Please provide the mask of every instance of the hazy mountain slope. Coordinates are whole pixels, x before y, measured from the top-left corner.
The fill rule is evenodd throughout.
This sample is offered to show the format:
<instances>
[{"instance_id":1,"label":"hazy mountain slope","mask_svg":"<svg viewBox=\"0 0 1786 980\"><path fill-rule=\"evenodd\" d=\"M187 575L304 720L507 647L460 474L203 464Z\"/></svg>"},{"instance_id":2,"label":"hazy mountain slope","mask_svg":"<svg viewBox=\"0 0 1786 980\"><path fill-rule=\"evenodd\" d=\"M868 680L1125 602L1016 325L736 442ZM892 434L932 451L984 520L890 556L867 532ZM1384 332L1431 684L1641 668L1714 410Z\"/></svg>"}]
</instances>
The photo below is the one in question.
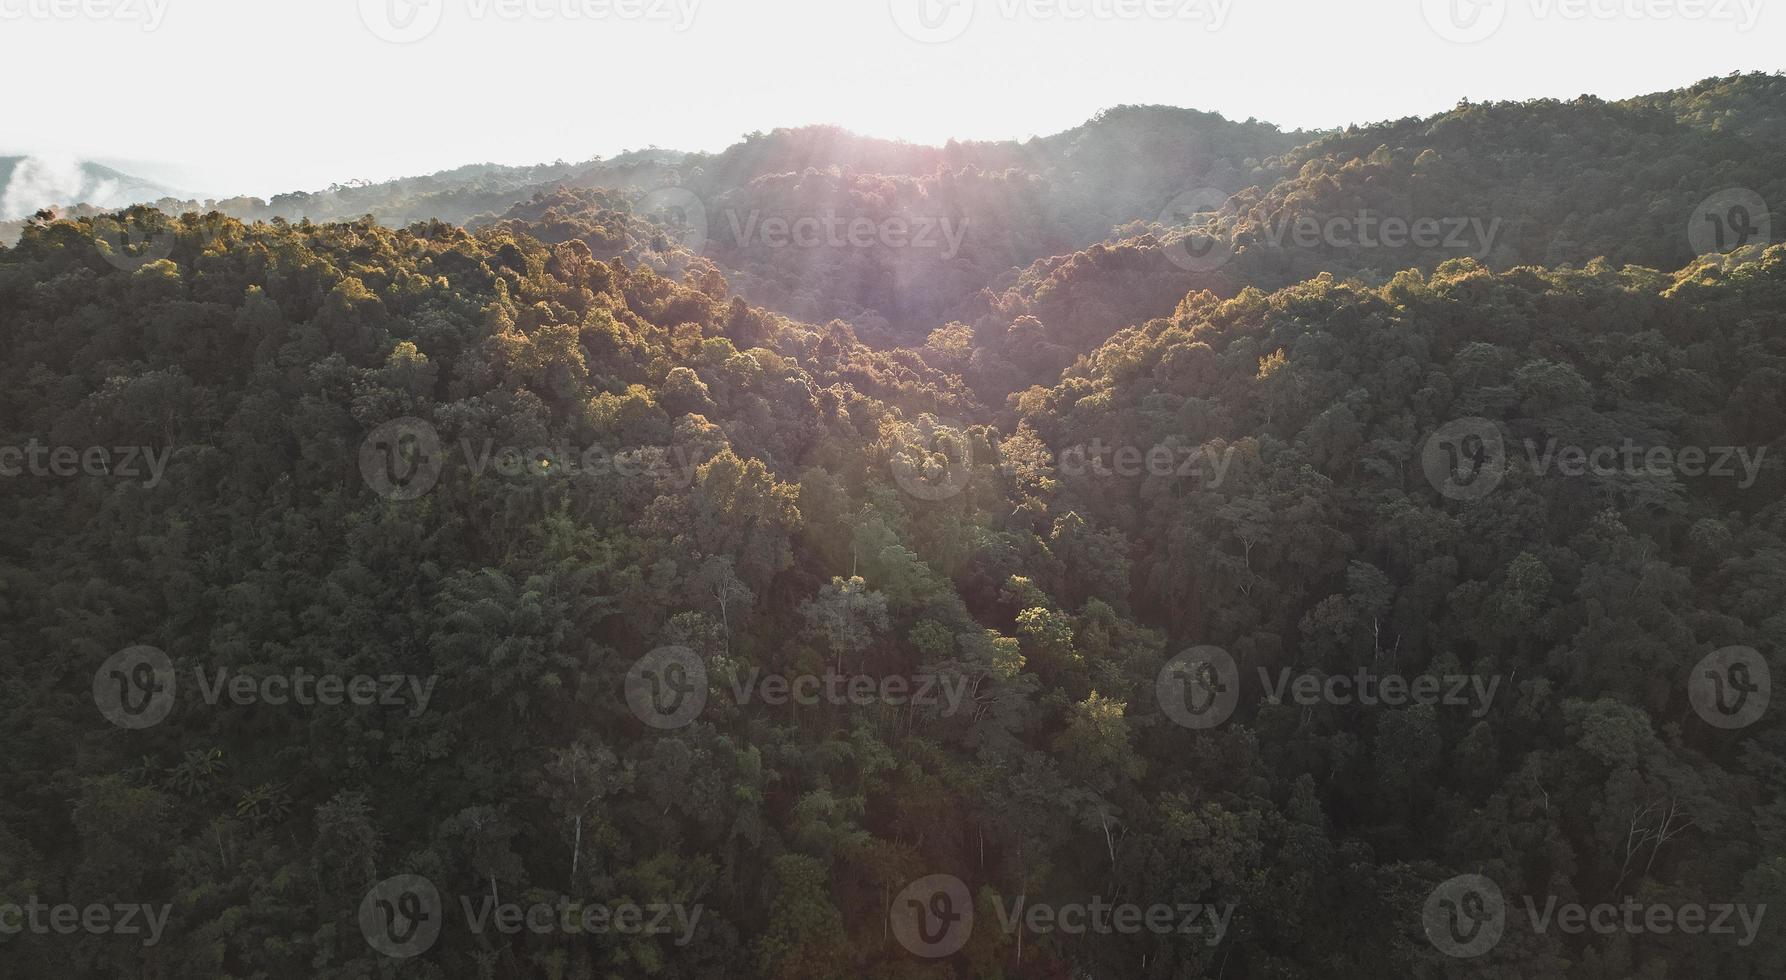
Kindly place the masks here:
<instances>
[{"instance_id":1,"label":"hazy mountain slope","mask_svg":"<svg viewBox=\"0 0 1786 980\"><path fill-rule=\"evenodd\" d=\"M1688 232L1715 233L1697 207L1722 192L1739 188L1776 203L1786 196L1786 77L1752 75L1707 81L1689 89L1613 103L1595 99L1466 105L1437 117L1355 128L1317 140L1277 161L1289 176L1272 186L1240 195L1230 205L1236 249L1269 252L1267 264L1293 281L1339 264L1382 272L1472 254L1500 268L1523 263L1578 264L1596 257L1666 269L1678 268L1697 255ZM1329 240L1311 248L1271 241L1303 217L1319 223L1360 214L1472 222L1460 246L1394 248Z\"/></svg>"},{"instance_id":2,"label":"hazy mountain slope","mask_svg":"<svg viewBox=\"0 0 1786 980\"><path fill-rule=\"evenodd\" d=\"M1218 199L1267 174L1260 162L1295 145L1302 137L1260 123L1231 123L1218 115L1159 107L1118 107L1071 131L1025 142L953 143L939 149L865 138L826 126L753 135L718 155L690 155L651 200L700 211L700 228L676 236L681 243L716 262L739 292L752 301L806 320L848 319L881 344L913 343L986 285L1045 256L1068 253L1109 237L1118 225L1157 218L1187 186L1215 188Z\"/></svg>"},{"instance_id":3,"label":"hazy mountain slope","mask_svg":"<svg viewBox=\"0 0 1786 980\"><path fill-rule=\"evenodd\" d=\"M369 213L392 225L430 218L482 225L509 220L551 242L579 236L600 256L648 263L679 277L703 257L747 300L807 321L848 320L873 344L914 346L951 320L973 327L979 364L961 365L981 396L995 402L1031 384L1044 383L1118 329L1166 313L1183 293L1203 288L1228 296L1246 284L1274 289L1327 271L1380 283L1400 268L1428 269L1466 255L1501 269L1525 263L1580 264L1598 256L1672 270L1699 253L1773 238L1764 203L1786 197L1786 78L1749 74L1614 103L1593 99L1463 106L1437 116L1354 127L1315 138L1181 108L1119 106L1072 130L1031 141L914 146L819 126L754 134L715 155L645 150L604 161L525 168L478 166L395 182L218 204L237 218L338 219ZM617 215L643 203L665 229L663 238ZM559 189L625 191L628 202L561 195Z\"/></svg>"},{"instance_id":4,"label":"hazy mountain slope","mask_svg":"<svg viewBox=\"0 0 1786 980\"><path fill-rule=\"evenodd\" d=\"M102 208L115 209L175 196L175 191L153 181L133 176L94 162L64 158L0 156L0 221L17 221L45 208L65 207L83 203Z\"/></svg>"},{"instance_id":5,"label":"hazy mountain slope","mask_svg":"<svg viewBox=\"0 0 1786 980\"><path fill-rule=\"evenodd\" d=\"M1679 91L1613 103L1593 99L1466 105L1438 116L1357 127L1323 137L1263 165L1281 175L1209 207L1190 225L1133 228L1134 237L1080 255L1042 261L950 314L974 325L988 368L976 376L976 389L989 399L1049 379L1116 330L1166 314L1182 292L1205 288L1227 297L1246 284L1273 289L1329 272L1379 284L1402 268L1430 270L1451 259L1473 257L1498 270L1525 264L1582 264L1597 257L1673 271L1702 253L1782 239L1786 225L1768 218L1767 204L1786 200L1786 79L1775 74L1709 80ZM1385 220L1400 221L1399 232L1386 230Z\"/></svg>"}]
</instances>

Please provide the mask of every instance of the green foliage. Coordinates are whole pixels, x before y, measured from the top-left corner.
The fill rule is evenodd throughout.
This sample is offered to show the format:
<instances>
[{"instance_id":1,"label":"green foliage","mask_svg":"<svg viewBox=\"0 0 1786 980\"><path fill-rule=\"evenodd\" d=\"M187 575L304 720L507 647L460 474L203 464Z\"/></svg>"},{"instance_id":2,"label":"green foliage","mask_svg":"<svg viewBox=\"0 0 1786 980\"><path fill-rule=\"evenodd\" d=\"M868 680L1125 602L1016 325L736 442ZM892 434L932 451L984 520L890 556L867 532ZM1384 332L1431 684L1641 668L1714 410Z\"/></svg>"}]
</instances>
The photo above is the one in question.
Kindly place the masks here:
<instances>
[{"instance_id":1,"label":"green foliage","mask_svg":"<svg viewBox=\"0 0 1786 980\"><path fill-rule=\"evenodd\" d=\"M1742 160L1742 178L1777 200L1780 79L1755 75L1627 102L1478 106L1316 138L1174 110L1124 106L1070 133L1028 143L906 147L819 128L758 135L719 155L638 154L581 168L503 169L256 205L265 221L152 211L28 222L0 260L0 445L143 446L167 456L161 477L0 478L0 900L168 902L174 910L161 943L0 933L5 975L192 977L1008 977L1775 976L1786 952L1770 925L1753 946L1516 930L1480 965L1437 957L1419 929L1420 902L1452 875L1490 874L1509 896L1779 903L1786 892L1786 771L1779 710L1739 733L1702 725L1687 698L1688 673L1714 649L1750 645L1786 670L1786 245L1693 259L1671 215L1707 192L1705 159ZM634 210L638 191L671 175L732 210L844 209L883 218L943 199L982 235L958 264L878 251L801 263L734 239L696 256ZM1391 267L1340 249L1286 257L1257 239L1272 219L1361 208L1509 214L1514 237L1487 257L1415 254ZM1017 896L1052 905L1102 899L1236 908L1220 943L1171 933L1011 935L994 911ZM218 667L249 675L412 675L436 680L427 708L205 703L190 678ZM702 909L688 936L466 931L458 909L486 898L524 903L663 902ZM1527 446L1618 444L1731 446L1764 452L1752 483L1639 470L1566 475L1533 467ZM1301 703L1259 685L1276 674L1469 674L1499 685L1480 706ZM956 874L978 903L975 937L955 958L923 963L889 938L889 903L909 881ZM368 887L400 873L434 881L454 925L407 967L368 947L357 920ZM92 704L94 671L136 643L166 650L185 690L167 721L138 731L113 727ZM1217 277L1185 272L1167 254L1185 229L1149 228L1097 245L1196 177L1235 194L1212 227L1242 247ZM958 705L746 701L734 686L763 673L936 678ZM1206 731L1175 722L1157 680L1177 652L1205 644L1232 654L1241 688L1232 719ZM707 669L706 708L686 727L654 730L628 706L628 670L662 647L682 647ZM432 425L444 447L438 481L416 500L381 497L360 469L368 434L406 416ZM1456 419L1486 419L1506 442L1499 486L1479 500L1447 499L1423 464L1429 439ZM156 255L121 256L105 239L120 221L148 222L170 234ZM949 493L914 494L908 478L962 460L966 479ZM1122 449L1162 450L1169 469L1122 470ZM457 202L403 229L333 213L421 214Z\"/></svg>"}]
</instances>

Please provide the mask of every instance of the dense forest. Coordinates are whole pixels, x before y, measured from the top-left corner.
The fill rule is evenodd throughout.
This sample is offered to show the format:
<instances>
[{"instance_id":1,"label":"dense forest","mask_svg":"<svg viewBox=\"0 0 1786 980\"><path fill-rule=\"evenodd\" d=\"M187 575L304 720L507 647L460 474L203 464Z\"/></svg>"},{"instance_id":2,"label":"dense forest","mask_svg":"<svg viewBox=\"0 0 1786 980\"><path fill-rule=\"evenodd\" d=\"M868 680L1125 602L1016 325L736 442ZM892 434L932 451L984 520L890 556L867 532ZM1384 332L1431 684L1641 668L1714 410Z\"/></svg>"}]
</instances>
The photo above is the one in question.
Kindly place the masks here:
<instances>
[{"instance_id":1,"label":"dense forest","mask_svg":"<svg viewBox=\"0 0 1786 980\"><path fill-rule=\"evenodd\" d=\"M1749 74L1634 100L1466 104L1444 115L1311 135L1167 107L1122 107L1054 138L918 148L821 128L758 134L718 155L648 151L586 165L488 169L271 200L38 214L0 260L0 975L24 977L1077 978L1771 978L1786 975L1786 726L1767 695L1786 660L1786 254L1764 211L1786 198L1786 77ZM834 217L845 226L931 223L953 250L890 240L784 248L760 222ZM49 906L141 910L141 932L60 929ZM1361 240L1364 220L1441 227L1429 244Z\"/></svg>"}]
</instances>

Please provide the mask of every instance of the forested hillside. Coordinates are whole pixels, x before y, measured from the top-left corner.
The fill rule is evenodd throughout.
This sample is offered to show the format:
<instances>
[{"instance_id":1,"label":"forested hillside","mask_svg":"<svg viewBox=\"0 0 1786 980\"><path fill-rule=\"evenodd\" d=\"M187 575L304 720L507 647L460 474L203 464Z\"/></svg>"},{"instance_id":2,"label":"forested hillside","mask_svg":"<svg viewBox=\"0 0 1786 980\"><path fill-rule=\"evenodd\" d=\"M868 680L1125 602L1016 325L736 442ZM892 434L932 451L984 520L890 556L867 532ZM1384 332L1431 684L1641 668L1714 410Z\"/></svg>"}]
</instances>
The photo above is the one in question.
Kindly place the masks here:
<instances>
[{"instance_id":1,"label":"forested hillside","mask_svg":"<svg viewBox=\"0 0 1786 980\"><path fill-rule=\"evenodd\" d=\"M953 322L969 326L982 363L963 368L973 389L994 402L1029 385L1048 383L1079 356L1127 325L1166 314L1188 292L1206 289L1230 297L1247 284L1274 290L1330 271L1380 284L1402 268L1430 271L1449 259L1474 258L1497 270L1529 264L1579 267L1594 258L1675 270L1699 254L1774 239L1763 212L1745 219L1747 200L1712 200L1724 190L1742 187L1763 202L1785 195L1786 135L1778 121L1786 78L1755 75L1705 81L1689 89L1614 103L1597 99L1468 105L1440 116L1355 127L1300 144L1303 134L1181 110L1124 106L1070 132L1022 144L953 144L940 150L869 140L826 127L757 135L715 157L692 155L680 167L608 180L594 169L577 181L635 192L630 200L676 230L664 252L687 251L710 260L746 299L804 321L848 320L876 346L921 346L926 333ZM617 228L617 202L568 185L541 189L497 218L528 221L554 211L553 222L529 230L552 242L582 226ZM911 227L902 240L849 244L841 235L773 238L774 222L802 219ZM1718 213L1698 216L1701 242L1687 234L1688 215L1709 202ZM600 255L608 237L586 239ZM688 256L663 268L679 275ZM679 224L698 210L698 228Z\"/></svg>"},{"instance_id":2,"label":"forested hillside","mask_svg":"<svg viewBox=\"0 0 1786 980\"><path fill-rule=\"evenodd\" d=\"M1381 285L1402 268L1431 271L1450 259L1473 258L1500 270L1525 265L1580 267L1595 258L1673 271L1702 253L1780 239L1767 220L1765 202L1786 198L1786 133L1780 124L1786 78L1752 75L1707 81L1686 90L1614 103L1588 97L1570 101L1465 105L1438 117L1351 128L1264 161L1261 179L1222 202L1207 194L1189 228L1157 224L1085 251L1042 261L1004 280L984 302L952 310L989 354L972 383L989 396L1048 381L1086 350L1130 324L1166 314L1186 292L1208 289L1227 297L1248 285L1272 290L1330 272ZM1168 206L1165 218L1189 218Z\"/></svg>"},{"instance_id":3,"label":"forested hillside","mask_svg":"<svg viewBox=\"0 0 1786 980\"><path fill-rule=\"evenodd\" d=\"M154 936L0 927L0 975L25 977L1298 978L1772 978L1786 972L1786 727L1767 697L1786 650L1786 252L1760 211L1705 248L1696 208L1733 190L1786 201L1786 80L1750 75L1642 99L1485 105L1317 137L1177 109L1126 107L1043 141L921 148L818 128L754 136L720 155L643 154L626 176L479 171L473 188L414 182L392 195L453 205L441 221L132 211L38 217L0 262L0 905L142 905ZM966 229L951 253L901 245L782 247L731 222L830 215ZM1498 229L1489 247L1369 245L1327 230L1357 215ZM1546 909L1610 905L1622 916L1723 909L1722 928L1573 929Z\"/></svg>"}]
</instances>

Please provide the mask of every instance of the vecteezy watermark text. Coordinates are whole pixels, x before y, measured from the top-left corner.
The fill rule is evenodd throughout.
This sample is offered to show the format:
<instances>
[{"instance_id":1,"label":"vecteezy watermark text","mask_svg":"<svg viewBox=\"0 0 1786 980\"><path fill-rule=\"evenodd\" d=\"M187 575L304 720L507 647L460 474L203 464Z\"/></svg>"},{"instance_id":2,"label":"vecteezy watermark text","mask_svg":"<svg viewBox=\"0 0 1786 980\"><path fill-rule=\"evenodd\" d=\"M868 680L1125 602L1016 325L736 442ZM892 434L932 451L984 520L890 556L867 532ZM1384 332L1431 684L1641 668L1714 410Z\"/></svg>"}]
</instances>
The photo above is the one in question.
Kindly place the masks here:
<instances>
[{"instance_id":1,"label":"vecteezy watermark text","mask_svg":"<svg viewBox=\"0 0 1786 980\"><path fill-rule=\"evenodd\" d=\"M1099 895L1084 903L1028 903L1025 895L1019 895L1008 902L995 903L1000 926L1007 934L1015 934L1021 927L1036 935L1058 932L1063 934L1132 935L1140 934L1201 936L1209 947L1219 945L1227 932L1231 918L1238 906L1231 903L1224 906L1200 903L1155 904L1146 906L1122 902L1111 902Z\"/></svg>"},{"instance_id":2,"label":"vecteezy watermark text","mask_svg":"<svg viewBox=\"0 0 1786 980\"><path fill-rule=\"evenodd\" d=\"M1698 447L1641 446L1628 438L1621 446L1605 445L1588 448L1576 445L1562 445L1553 437L1541 447L1535 440L1525 440L1526 454L1535 474L1544 475L1553 472L1569 477L1622 475L1660 477L1669 476L1734 478L1741 474L1742 480L1736 484L1739 489L1751 488L1758 479L1768 447L1757 447L1751 456L1749 447L1724 446Z\"/></svg>"},{"instance_id":3,"label":"vecteezy watermark text","mask_svg":"<svg viewBox=\"0 0 1786 980\"><path fill-rule=\"evenodd\" d=\"M461 0L465 16L473 22L495 21L600 22L667 23L674 31L681 33L691 28L702 0ZM431 35L444 21L448 0L359 0L360 17L367 30L379 39L399 45L419 41Z\"/></svg>"},{"instance_id":4,"label":"vecteezy watermark text","mask_svg":"<svg viewBox=\"0 0 1786 980\"><path fill-rule=\"evenodd\" d=\"M1320 705L1350 705L1396 707L1415 705L1470 708L1472 718L1481 718L1489 712L1502 679L1499 675L1424 675L1376 674L1363 667L1354 674L1301 674L1293 677L1289 668L1280 669L1275 683L1265 668L1259 668L1260 681L1274 701L1308 707Z\"/></svg>"},{"instance_id":5,"label":"vecteezy watermark text","mask_svg":"<svg viewBox=\"0 0 1786 980\"><path fill-rule=\"evenodd\" d=\"M583 935L674 936L673 943L680 948L691 942L705 910L701 904L584 901L561 896L554 902L517 903L500 901L492 895L458 897L467 929L476 936L492 931L506 935ZM435 945L445 924L446 910L438 889L427 877L403 874L377 883L363 897L357 919L368 946L387 956L401 959L419 955Z\"/></svg>"},{"instance_id":6,"label":"vecteezy watermark text","mask_svg":"<svg viewBox=\"0 0 1786 980\"><path fill-rule=\"evenodd\" d=\"M162 23L172 0L0 0L0 22L26 20L49 21L70 21L74 20L140 22L144 31L155 31Z\"/></svg>"},{"instance_id":7,"label":"vecteezy watermark text","mask_svg":"<svg viewBox=\"0 0 1786 980\"><path fill-rule=\"evenodd\" d=\"M165 447L158 451L151 447L46 446L34 438L22 446L0 446L0 477L11 478L21 476L71 478L78 476L105 476L131 480L144 479L144 487L153 488L161 483L173 451L173 447Z\"/></svg>"},{"instance_id":8,"label":"vecteezy watermark text","mask_svg":"<svg viewBox=\"0 0 1786 980\"><path fill-rule=\"evenodd\" d=\"M1280 248L1287 241L1297 248L1312 249L1324 246L1333 248L1386 249L1413 248L1454 250L1461 255L1482 258L1491 253L1498 238L1504 219L1473 217L1419 217L1379 216L1361 210L1356 216L1340 215L1323 219L1304 214L1291 219L1279 217L1265 225L1265 239Z\"/></svg>"},{"instance_id":9,"label":"vecteezy watermark text","mask_svg":"<svg viewBox=\"0 0 1786 980\"><path fill-rule=\"evenodd\" d=\"M1501 237L1503 219L1474 216L1417 216L1383 215L1361 210L1354 215L1313 216L1280 214L1264 222L1257 237L1274 248L1329 249L1408 249L1444 250L1460 257L1487 258ZM1199 187L1177 194L1162 210L1155 223L1171 228L1188 226L1194 232L1171 241L1165 248L1165 256L1176 265L1190 272L1215 272L1238 255L1226 229L1210 227L1210 222L1223 211L1230 196L1217 188Z\"/></svg>"},{"instance_id":10,"label":"vecteezy watermark text","mask_svg":"<svg viewBox=\"0 0 1786 980\"><path fill-rule=\"evenodd\" d=\"M1737 488L1746 490L1755 485L1765 464L1768 447L1712 446L1687 446L1643 445L1630 438L1619 444L1588 446L1565 444L1553 437L1542 443L1532 438L1522 441L1526 466L1534 476L1622 478L1695 478L1738 479ZM1436 430L1423 445L1421 463L1429 482L1446 498L1462 501L1479 501L1494 491L1507 477L1511 460L1500 424L1485 418L1471 417L1453 420Z\"/></svg>"},{"instance_id":11,"label":"vecteezy watermark text","mask_svg":"<svg viewBox=\"0 0 1786 980\"><path fill-rule=\"evenodd\" d=\"M931 674L877 676L826 671L822 674L774 674L753 667L747 672L730 674L725 683L739 707L759 703L775 707L824 705L860 708L877 706L934 708L942 718L956 715L967 698L970 679L964 675ZM624 695L635 716L653 728L667 731L691 724L705 710L709 697L709 672L705 661L688 647L668 646L655 649L631 665L624 683Z\"/></svg>"},{"instance_id":12,"label":"vecteezy watermark text","mask_svg":"<svg viewBox=\"0 0 1786 980\"><path fill-rule=\"evenodd\" d=\"M46 904L31 894L23 904L0 904L0 934L71 935L78 933L97 935L144 936L142 946L155 947L160 941L172 909L171 904L153 905L138 903L88 904L83 906L70 903Z\"/></svg>"},{"instance_id":13,"label":"vecteezy watermark text","mask_svg":"<svg viewBox=\"0 0 1786 980\"><path fill-rule=\"evenodd\" d=\"M475 907L471 897L461 896L460 901L468 926L475 935L491 929L510 936L526 931L536 935L675 935L674 946L686 946L690 941L705 909L701 905L685 906L679 903L621 903L613 905L597 902L577 901L562 896L556 903L535 903L525 906L509 902L498 902L488 895L480 897Z\"/></svg>"},{"instance_id":14,"label":"vecteezy watermark text","mask_svg":"<svg viewBox=\"0 0 1786 980\"><path fill-rule=\"evenodd\" d=\"M1363 666L1351 674L1294 674L1289 668L1279 669L1275 678L1266 667L1257 668L1260 686L1272 702L1307 707L1322 705L1400 708L1412 705L1471 708L1472 717L1481 718L1490 710L1503 679L1499 675L1447 674L1408 675L1375 672ZM1240 699L1240 670L1234 658L1221 647L1204 645L1185 650L1166 663L1156 679L1156 698L1163 712L1180 726L1202 731L1222 725L1234 714Z\"/></svg>"},{"instance_id":15,"label":"vecteezy watermark text","mask_svg":"<svg viewBox=\"0 0 1786 980\"><path fill-rule=\"evenodd\" d=\"M703 460L695 458L688 448L676 446L657 452L651 450L611 451L601 446L498 446L493 438L477 441L465 437L458 445L463 459L475 477L493 471L503 477L571 477L611 473L622 478L652 477L673 480L678 487L690 487ZM416 500L430 492L440 481L449 453L435 427L427 421L407 416L384 424L371 431L363 442L357 459L363 481L379 496L398 501Z\"/></svg>"},{"instance_id":16,"label":"vecteezy watermark text","mask_svg":"<svg viewBox=\"0 0 1786 980\"><path fill-rule=\"evenodd\" d=\"M1744 34L1759 22L1764 0L1526 0L1529 16L1535 21L1558 19L1569 21L1666 21L1728 23ZM1462 45L1488 40L1502 28L1516 0L1420 0L1428 25L1442 38Z\"/></svg>"},{"instance_id":17,"label":"vecteezy watermark text","mask_svg":"<svg viewBox=\"0 0 1786 980\"><path fill-rule=\"evenodd\" d=\"M211 671L195 667L192 675L204 704L215 708L225 697L238 706L261 704L336 707L349 704L360 707L406 708L413 719L426 711L439 678L397 674L346 676L297 668L289 672L258 675L237 672L221 667ZM120 728L145 729L165 720L174 705L179 685L170 659L158 648L135 645L112 656L94 673L92 691L95 702L102 714Z\"/></svg>"},{"instance_id":18,"label":"vecteezy watermark text","mask_svg":"<svg viewBox=\"0 0 1786 980\"><path fill-rule=\"evenodd\" d=\"M1206 488L1219 488L1224 482L1235 452L1234 447L1227 447L1218 453L1207 447L1179 447L1160 444L1143 451L1140 447L1131 445L1111 447L1095 436L1088 444L1072 447L1061 453L1055 469L1062 475L1071 477L1086 476L1136 478L1144 475L1159 478L1198 478ZM1007 460L1006 470L1012 468Z\"/></svg>"},{"instance_id":19,"label":"vecteezy watermark text","mask_svg":"<svg viewBox=\"0 0 1786 980\"><path fill-rule=\"evenodd\" d=\"M760 246L773 249L864 249L878 247L893 249L941 249L941 258L948 260L958 255L967 233L968 218L899 215L878 219L862 216L848 217L829 210L816 215L792 216L777 214L765 216L759 211L744 213L729 210L726 215L736 247Z\"/></svg>"},{"instance_id":20,"label":"vecteezy watermark text","mask_svg":"<svg viewBox=\"0 0 1786 980\"><path fill-rule=\"evenodd\" d=\"M463 0L473 20L495 19L513 21L529 20L544 21L636 21L669 23L677 33L687 30L693 23L702 0Z\"/></svg>"},{"instance_id":21,"label":"vecteezy watermark text","mask_svg":"<svg viewBox=\"0 0 1786 980\"><path fill-rule=\"evenodd\" d=\"M491 470L505 477L536 476L574 476L609 473L626 478L640 477L656 473L671 475L680 487L692 486L695 473L702 461L695 459L684 447L673 447L668 451L676 460L672 466L639 452L612 452L598 444L579 448L561 444L555 447L497 447L492 439L478 444L461 439L461 449L474 475L480 476Z\"/></svg>"},{"instance_id":22,"label":"vecteezy watermark text","mask_svg":"<svg viewBox=\"0 0 1786 980\"><path fill-rule=\"evenodd\" d=\"M1541 936L1554 930L1567 935L1697 935L1733 937L1737 946L1746 948L1754 942L1767 911L1766 904L1746 905L1731 903L1645 903L1627 895L1618 903L1606 902L1589 905L1563 901L1556 895L1545 896L1542 907L1534 896L1522 896L1521 905L1533 932ZM1472 874L1454 877L1438 884L1429 895L1422 909L1423 928L1434 949L1458 959L1484 956L1498 944L1505 933L1509 909L1500 887L1487 877Z\"/></svg>"},{"instance_id":23,"label":"vecteezy watermark text","mask_svg":"<svg viewBox=\"0 0 1786 980\"><path fill-rule=\"evenodd\" d=\"M1139 445L1106 443L1100 436L1069 448L1056 455L1051 452L1042 462L1064 477L1191 479L1207 490L1223 486L1236 453L1235 447L1212 444L1189 446L1160 443L1144 449ZM919 439L896 443L888 460L896 484L909 495L927 501L941 501L964 492L975 474L972 441L966 437L967 428L958 422L925 417L916 428ZM1023 460L1001 453L994 463L1007 476L1019 473Z\"/></svg>"},{"instance_id":24,"label":"vecteezy watermark text","mask_svg":"<svg viewBox=\"0 0 1786 980\"><path fill-rule=\"evenodd\" d=\"M1113 22L1150 20L1202 25L1208 32L1223 29L1236 0L888 0L892 19L900 31L916 41L934 44L948 42L966 34L981 9L1005 21Z\"/></svg>"},{"instance_id":25,"label":"vecteezy watermark text","mask_svg":"<svg viewBox=\"0 0 1786 980\"><path fill-rule=\"evenodd\" d=\"M1024 931L1036 935L1134 935L1141 934L1199 936L1210 946L1220 945L1238 906L1201 903L1159 903L1144 905L1094 896L1087 901L1066 903L1032 902L1026 894L994 902L999 928L1008 936ZM961 949L972 935L975 922L973 897L966 883L952 874L932 874L909 883L894 896L888 908L889 926L897 942L909 952L929 960L949 956Z\"/></svg>"}]
</instances>

